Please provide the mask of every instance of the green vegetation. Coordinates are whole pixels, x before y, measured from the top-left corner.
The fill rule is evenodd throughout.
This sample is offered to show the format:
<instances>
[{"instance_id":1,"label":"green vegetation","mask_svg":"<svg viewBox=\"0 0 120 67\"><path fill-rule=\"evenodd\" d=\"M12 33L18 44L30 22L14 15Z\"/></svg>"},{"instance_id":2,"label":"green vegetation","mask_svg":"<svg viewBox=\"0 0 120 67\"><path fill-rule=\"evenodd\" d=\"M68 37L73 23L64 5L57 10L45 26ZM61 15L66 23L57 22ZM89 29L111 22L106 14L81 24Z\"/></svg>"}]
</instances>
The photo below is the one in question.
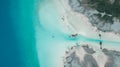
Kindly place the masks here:
<instances>
[{"instance_id":1,"label":"green vegetation","mask_svg":"<svg viewBox=\"0 0 120 67\"><path fill-rule=\"evenodd\" d=\"M99 11L100 12L106 12L104 13L109 14L113 16L114 17L120 18L120 0L88 0L88 4L91 5L89 6Z\"/></svg>"}]
</instances>

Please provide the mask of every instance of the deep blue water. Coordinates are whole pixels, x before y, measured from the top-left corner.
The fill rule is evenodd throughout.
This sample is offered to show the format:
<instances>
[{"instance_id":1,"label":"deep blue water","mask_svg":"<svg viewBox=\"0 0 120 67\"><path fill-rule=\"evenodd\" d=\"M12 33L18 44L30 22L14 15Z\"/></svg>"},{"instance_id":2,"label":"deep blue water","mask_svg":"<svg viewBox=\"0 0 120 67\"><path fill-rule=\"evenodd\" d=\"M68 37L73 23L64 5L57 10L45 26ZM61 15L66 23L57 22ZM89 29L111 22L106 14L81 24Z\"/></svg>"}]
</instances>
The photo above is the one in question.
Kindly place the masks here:
<instances>
[{"instance_id":1,"label":"deep blue water","mask_svg":"<svg viewBox=\"0 0 120 67\"><path fill-rule=\"evenodd\" d=\"M32 11L31 11L33 8L34 0L28 0L30 1L26 0L0 0L0 67L39 67L39 65L37 59L37 54L35 50L35 40L34 35L35 37L34 32L35 34L34 30L33 21L29 20L32 19ZM27 12L28 11L30 12Z\"/></svg>"},{"instance_id":2,"label":"deep blue water","mask_svg":"<svg viewBox=\"0 0 120 67\"><path fill-rule=\"evenodd\" d=\"M46 63L48 64L52 63L51 61L52 59L47 56L51 54L51 53L55 53L53 52L50 53L49 50L44 48L50 48L51 46L51 49L50 51L53 51L51 45L54 44L53 46L56 46L57 49L60 45L56 45L59 41L59 43L64 41L69 42L73 41L77 41L81 40L82 41L86 41L98 43L100 41L102 41L109 44L119 45L120 43L120 42L116 42L104 40L102 40L90 38L83 36L80 35L78 38L69 38L70 34L65 34L61 32L57 29L57 25L55 24L54 23L56 23L56 20L53 22L55 18L53 17L49 17L51 18L46 20L48 20L46 23L41 21L44 21L46 17L43 16L47 15L46 12L42 11L45 13L41 16L42 18L38 26L39 26L40 30L39 28L40 33L38 37L39 40L40 38L40 42L38 39L39 43L37 44L41 46L42 47L37 47L42 51L37 51L36 48L36 36L34 24L36 21L34 17L35 14L33 13L38 13L34 11L35 9L37 10L34 5L36 0L0 0L0 67L40 67L40 63L43 63L43 67L45 65L49 67L51 65L46 65ZM55 14L57 12L53 12L54 11L53 7L50 11L46 11L49 13L47 14L52 14L52 15L49 16L53 16L53 15L52 12ZM40 56L43 56L42 60L38 58L37 52L39 52ZM49 25L45 28L44 23ZM44 8L48 10L51 8ZM51 36L53 36L56 38L51 38ZM57 17L57 15L54 15L55 16ZM46 60L49 59L51 60ZM39 0L41 1L43 0ZM53 23L51 23L52 21ZM42 24L43 22L43 26ZM56 25L56 27L54 26ZM44 51L45 50L47 51ZM44 53L45 52L47 53ZM42 62L43 61L45 62Z\"/></svg>"},{"instance_id":3,"label":"deep blue water","mask_svg":"<svg viewBox=\"0 0 120 67\"><path fill-rule=\"evenodd\" d=\"M11 1L9 0L0 0L0 67L21 67L22 61L20 55L19 48L18 44L19 46L19 43L15 33L15 28L14 30L13 22L11 18L10 11L10 7L9 7L11 3ZM17 0L13 0L15 1Z\"/></svg>"}]
</instances>

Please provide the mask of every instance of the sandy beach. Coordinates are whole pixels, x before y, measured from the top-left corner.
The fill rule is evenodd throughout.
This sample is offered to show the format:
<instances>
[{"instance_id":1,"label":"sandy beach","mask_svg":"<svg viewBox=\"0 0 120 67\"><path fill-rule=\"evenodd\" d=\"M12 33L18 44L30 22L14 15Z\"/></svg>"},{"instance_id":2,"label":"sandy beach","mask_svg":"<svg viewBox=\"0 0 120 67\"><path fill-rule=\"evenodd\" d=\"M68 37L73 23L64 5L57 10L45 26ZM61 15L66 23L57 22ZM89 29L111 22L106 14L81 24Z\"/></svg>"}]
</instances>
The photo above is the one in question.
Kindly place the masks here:
<instances>
[{"instance_id":1,"label":"sandy beach","mask_svg":"<svg viewBox=\"0 0 120 67\"><path fill-rule=\"evenodd\" d=\"M72 26L75 31L75 33L78 33L84 36L90 37L93 38L100 38L98 36L99 32L102 36L103 41L104 40L117 41L119 42L120 40L120 35L112 32L102 32L96 29L98 28L94 27L93 27L89 21L89 19L84 15L73 11L69 5L68 3L70 3L68 1L70 0L62 0L58 1L60 4L63 4L61 6L64 12L62 14L63 19L64 17L64 21L63 21L65 25L67 23L70 27L71 28ZM69 31L71 31L70 29ZM57 4L57 1L56 2ZM59 9L59 6L58 7ZM73 31L72 32L73 34Z\"/></svg>"},{"instance_id":2,"label":"sandy beach","mask_svg":"<svg viewBox=\"0 0 120 67\"><path fill-rule=\"evenodd\" d=\"M44 2L43 7L41 7L39 12L41 25L42 29L42 32L39 27L35 30L37 31L36 37L37 41L37 47L38 56L40 61L41 67L63 67L63 58L65 54L66 50L68 50L68 46L69 47L76 45L76 42L74 40L72 41L66 38L67 37L72 34L76 34L76 33L87 37L99 39L98 34L101 33L102 37L103 40L118 41L120 40L120 38L118 36L111 33L105 33L97 31L97 29L91 25L88 18L83 15L79 13L74 12L70 7L68 3L68 0L56 0L48 1L50 0L45 0L45 4ZM99 45L99 43L88 42L80 41L80 44L90 44L98 47ZM109 48L115 45L109 46L109 43L108 45L104 45L104 47L109 47ZM116 47L118 47L117 45Z\"/></svg>"}]
</instances>

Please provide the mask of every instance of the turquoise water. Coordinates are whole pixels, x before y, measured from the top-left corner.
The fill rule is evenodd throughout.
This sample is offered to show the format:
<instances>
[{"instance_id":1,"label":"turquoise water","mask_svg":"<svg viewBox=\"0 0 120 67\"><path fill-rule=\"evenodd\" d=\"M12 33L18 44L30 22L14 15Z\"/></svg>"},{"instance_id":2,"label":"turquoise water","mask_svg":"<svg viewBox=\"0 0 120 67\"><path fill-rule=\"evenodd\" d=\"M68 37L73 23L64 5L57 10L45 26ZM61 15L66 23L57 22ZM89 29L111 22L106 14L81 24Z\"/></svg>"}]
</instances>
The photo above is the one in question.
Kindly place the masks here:
<instances>
[{"instance_id":1,"label":"turquoise water","mask_svg":"<svg viewBox=\"0 0 120 67\"><path fill-rule=\"evenodd\" d=\"M35 0L0 0L0 67L39 67L38 59L37 57L36 46L35 29L34 25L35 21L34 19L35 7Z\"/></svg>"},{"instance_id":2,"label":"turquoise water","mask_svg":"<svg viewBox=\"0 0 120 67\"><path fill-rule=\"evenodd\" d=\"M54 4L52 0L13 0L3 1L1 0L0 2L2 6L2 10L0 11L0 15L2 16L0 20L0 29L1 30L0 34L0 50L2 54L0 56L0 67L62 67L62 65L60 65L59 61L61 61L61 58L64 54L64 50L66 50L68 46L82 41L87 43L90 42L99 44L99 41L102 41L104 45L105 44L109 44L117 46L119 46L120 42L116 42L112 41L95 39L94 38L90 38L80 35L76 38L72 38L70 37L70 33L65 31L59 20L59 8L57 8Z\"/></svg>"},{"instance_id":3,"label":"turquoise water","mask_svg":"<svg viewBox=\"0 0 120 67\"><path fill-rule=\"evenodd\" d=\"M59 12L58 7L57 9L55 5L54 7L54 4L52 0L51 1L45 0L39 3L40 5L39 12L38 10L39 16L39 21L37 25L36 26L36 35L37 41L36 39L37 44L37 48L38 56L40 62L39 62L41 67L62 67L58 62L60 57L58 56L61 54L65 54L63 53L59 53L61 52L63 48L67 48L67 46L72 44L72 43L76 44L75 43L83 41L83 42L88 43L90 42L95 43L99 45L99 42L102 41L103 43L103 45L109 45L107 46L111 45L118 46L120 45L120 42L116 42L107 40L103 40L91 38L85 36L79 35L79 36L75 38L72 38L71 39L69 31L68 33L66 33L61 29L65 29L61 26L59 19Z\"/></svg>"}]
</instances>

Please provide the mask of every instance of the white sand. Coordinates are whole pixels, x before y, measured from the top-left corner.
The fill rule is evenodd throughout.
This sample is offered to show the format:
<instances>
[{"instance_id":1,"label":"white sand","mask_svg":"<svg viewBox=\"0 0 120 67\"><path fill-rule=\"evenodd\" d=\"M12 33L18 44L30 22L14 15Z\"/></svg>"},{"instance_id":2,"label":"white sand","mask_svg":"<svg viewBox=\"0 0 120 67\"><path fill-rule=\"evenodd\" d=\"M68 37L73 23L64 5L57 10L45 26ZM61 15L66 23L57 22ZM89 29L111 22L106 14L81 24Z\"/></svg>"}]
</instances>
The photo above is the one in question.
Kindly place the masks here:
<instances>
[{"instance_id":1,"label":"white sand","mask_svg":"<svg viewBox=\"0 0 120 67\"><path fill-rule=\"evenodd\" d=\"M118 34L116 34L112 32L108 32L106 33L98 31L97 28L92 26L87 17L79 13L73 11L69 5L68 2L68 0L59 0L58 2L63 5L61 5L64 9L63 8L64 11L63 16L65 20L65 24L66 22L69 26L70 24L70 28L72 26L75 31L75 33L78 33L85 36L93 38L99 38L98 35L100 32L102 36L103 41L104 40L117 41L119 42L120 40L120 35Z\"/></svg>"},{"instance_id":2,"label":"white sand","mask_svg":"<svg viewBox=\"0 0 120 67\"><path fill-rule=\"evenodd\" d=\"M92 54L92 55L96 61L99 67L104 67L105 63L107 62L108 58L99 48L100 47L95 47L91 45L89 45L89 48L93 48L91 49L95 50L96 53ZM87 54L83 47L82 48L83 45L77 47L75 47L69 51L67 55L64 57L69 57L74 51L75 53L75 55L80 58L81 63L83 61L84 61L85 54Z\"/></svg>"},{"instance_id":3,"label":"white sand","mask_svg":"<svg viewBox=\"0 0 120 67\"><path fill-rule=\"evenodd\" d=\"M36 36L37 44L36 49L37 47L38 57L40 62L40 66L43 67L63 67L63 58L68 47L75 45L73 42L67 42L64 38L65 34L66 34L70 31L66 31L68 27L66 27L67 23L63 24L61 18L63 15L65 11L61 5L62 4L58 1L60 0L45 0L45 3L42 4L42 7L40 3L40 7L41 6L39 9L41 10L39 11L40 17L40 23L41 25L44 29L44 30L42 30L39 29L39 27L37 27L36 32L37 33ZM51 35L55 35L55 38L52 38ZM70 30L72 28L71 26ZM45 29L45 32L44 34L44 31ZM42 31L43 31L43 35L42 32Z\"/></svg>"},{"instance_id":4,"label":"white sand","mask_svg":"<svg viewBox=\"0 0 120 67\"><path fill-rule=\"evenodd\" d=\"M44 11L43 9L43 13L47 9L48 10L48 13L45 15L48 17L44 17L44 14L41 16L43 20L44 23L41 24L45 25L45 29L50 28L49 30L53 30L52 32L54 32L54 29L52 29L50 25L49 24L53 24L56 22L61 22L61 24L60 25L64 27L61 29L60 30L64 33L69 33L67 32L74 33L78 33L85 36L94 38L98 38L98 32L95 31L97 30L93 27L91 25L88 21L88 19L83 15L82 14L73 12L68 4L68 0L54 0L50 1L48 0L48 3L50 3L50 6L48 5L45 6L46 8ZM64 53L67 49L68 45L71 46L75 44L73 44L61 41L55 42L53 41L55 40L50 40L54 42L50 43L45 41L44 42L46 43L42 43L44 44L44 48L43 45L41 45L41 40L39 39L44 39L39 37L41 35L39 31L39 28L37 31L37 45L38 55L41 65L41 67L63 67L62 57L64 56ZM116 35L103 33L101 31L103 38L103 39L120 40ZM58 14L56 18L55 17L55 21L54 20L51 20L51 22L53 22L54 23L48 23L54 13L58 12ZM47 8L48 8L51 9L55 8L56 9L53 13L52 10L51 12L52 14L51 14L50 14L48 9ZM97 44L91 43L89 44L93 44L95 45ZM51 37L48 37L48 41L49 39ZM60 19L63 18L64 18L64 20ZM57 26L53 27L56 28L57 28ZM45 56L48 55L49 55L49 57ZM43 53L40 52L43 51ZM52 61L47 61L50 60ZM56 25L58 23L55 24Z\"/></svg>"}]
</instances>

